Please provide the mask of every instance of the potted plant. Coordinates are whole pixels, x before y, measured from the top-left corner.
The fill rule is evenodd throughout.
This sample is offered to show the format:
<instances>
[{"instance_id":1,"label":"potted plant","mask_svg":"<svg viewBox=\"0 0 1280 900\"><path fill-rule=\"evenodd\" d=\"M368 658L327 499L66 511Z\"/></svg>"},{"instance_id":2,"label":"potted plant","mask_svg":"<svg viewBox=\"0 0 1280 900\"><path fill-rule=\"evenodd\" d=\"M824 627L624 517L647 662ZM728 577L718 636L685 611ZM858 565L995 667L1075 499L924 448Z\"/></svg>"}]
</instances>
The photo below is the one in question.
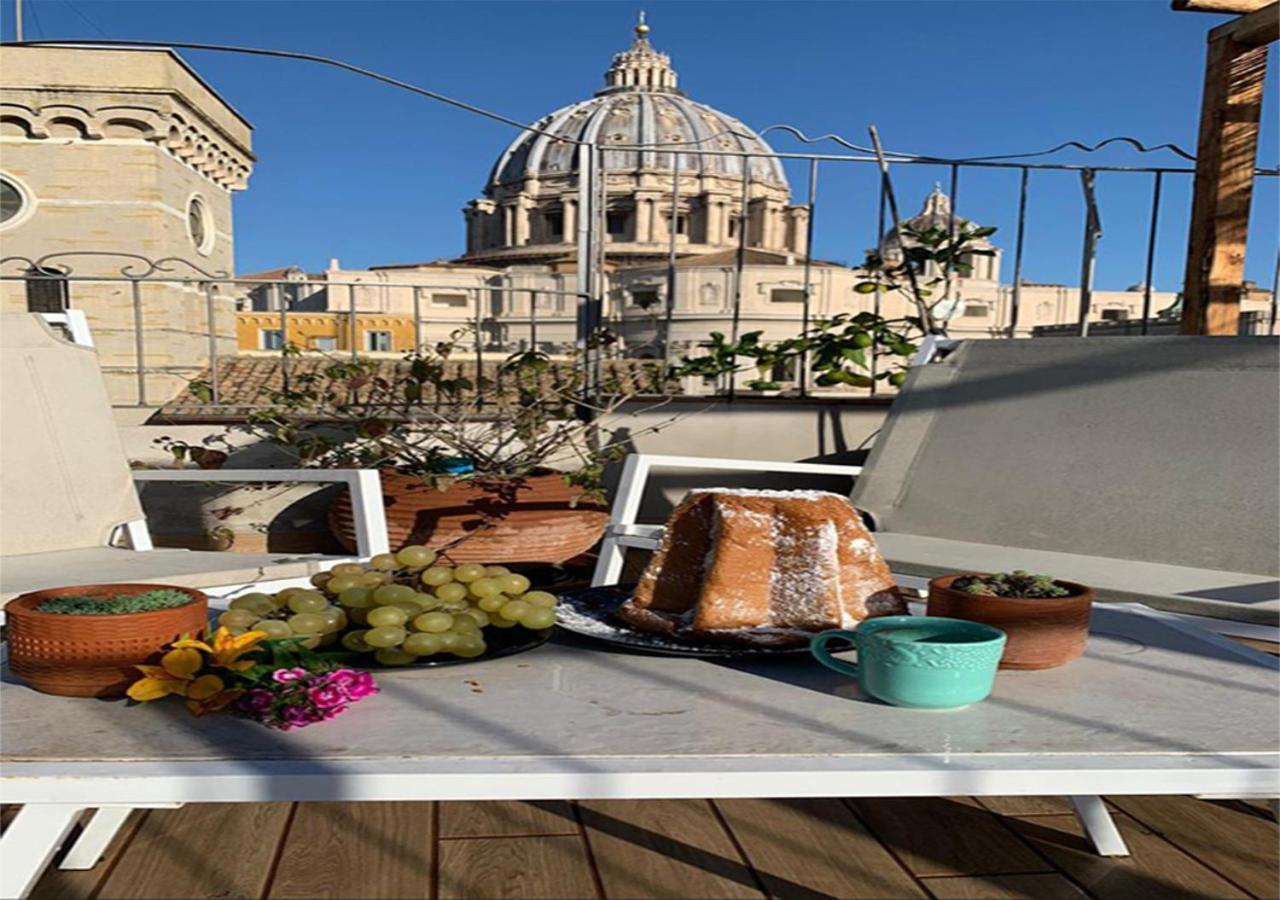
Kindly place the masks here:
<instances>
[{"instance_id":1,"label":"potted plant","mask_svg":"<svg viewBox=\"0 0 1280 900\"><path fill-rule=\"evenodd\" d=\"M626 444L605 439L625 419L624 404L665 385L661 364L636 360L606 360L589 386L584 365L572 357L560 360L532 350L482 365L463 352L472 329L462 329L445 341L409 354L400 361L328 358L309 370L296 363L288 387L266 392L267 405L233 427L280 451L288 466L370 468L380 470L391 549L421 543L454 562L561 563L586 551L599 540L608 518L601 479L606 465L625 454ZM329 513L330 530L345 549L356 550L349 492L338 493ZM671 423L675 418L627 434L626 441Z\"/></svg>"},{"instance_id":2,"label":"potted plant","mask_svg":"<svg viewBox=\"0 0 1280 900\"><path fill-rule=\"evenodd\" d=\"M1006 631L1009 638L999 667L1007 669L1040 669L1060 666L1082 654L1087 640L1093 590L1083 585L1017 570L993 575L970 573L933 578L929 583L927 615L978 621Z\"/></svg>"},{"instance_id":3,"label":"potted plant","mask_svg":"<svg viewBox=\"0 0 1280 900\"><path fill-rule=\"evenodd\" d=\"M121 697L136 676L135 666L149 662L173 641L185 636L198 636L207 626L208 600L202 592L180 587L151 584L102 584L44 590L21 595L5 605L10 669L37 691L66 696Z\"/></svg>"}]
</instances>

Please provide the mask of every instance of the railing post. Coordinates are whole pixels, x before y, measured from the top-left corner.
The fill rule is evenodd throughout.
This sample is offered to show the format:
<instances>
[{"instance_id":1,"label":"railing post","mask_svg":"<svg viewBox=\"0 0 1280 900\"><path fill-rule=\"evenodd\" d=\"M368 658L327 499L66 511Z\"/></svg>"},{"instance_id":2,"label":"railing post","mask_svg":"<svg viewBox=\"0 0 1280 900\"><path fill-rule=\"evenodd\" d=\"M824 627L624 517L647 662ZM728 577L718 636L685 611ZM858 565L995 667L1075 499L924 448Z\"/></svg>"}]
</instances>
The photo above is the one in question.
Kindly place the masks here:
<instances>
[{"instance_id":1,"label":"railing post","mask_svg":"<svg viewBox=\"0 0 1280 900\"><path fill-rule=\"evenodd\" d=\"M1082 251L1081 277L1079 311L1077 327L1079 336L1084 337L1088 335L1089 321L1092 299L1092 289L1096 256L1096 243L1101 234L1101 225L1097 209L1094 190L1095 184L1095 172L1091 169L1084 169L1080 173L1086 206L1085 226Z\"/></svg>"},{"instance_id":2,"label":"railing post","mask_svg":"<svg viewBox=\"0 0 1280 900\"><path fill-rule=\"evenodd\" d=\"M358 344L358 328L356 302L356 287L354 283L348 283L350 346L350 357L353 362L357 361L359 353Z\"/></svg>"},{"instance_id":3,"label":"railing post","mask_svg":"<svg viewBox=\"0 0 1280 900\"><path fill-rule=\"evenodd\" d=\"M421 292L419 288L415 286L412 290L413 304L414 328L414 351L415 355L421 352L423 344L421 313Z\"/></svg>"},{"instance_id":4,"label":"railing post","mask_svg":"<svg viewBox=\"0 0 1280 900\"><path fill-rule=\"evenodd\" d=\"M733 303L731 329L731 345L736 346L740 336L740 325L745 259L747 246L748 212L750 197L751 171L752 156L746 154L742 159L742 190L738 222L738 239L735 257ZM730 359L731 369L728 375L728 396L731 401L736 397L736 379L737 361L735 353Z\"/></svg>"},{"instance_id":5,"label":"railing post","mask_svg":"<svg viewBox=\"0 0 1280 900\"><path fill-rule=\"evenodd\" d=\"M808 215L806 231L806 250L803 268L803 299L801 336L808 335L811 315L812 271L814 224L816 217L816 197L818 178L818 159L810 159L808 183ZM810 356L807 349L802 352L799 360L800 368L797 379L800 397L806 396L807 392Z\"/></svg>"},{"instance_id":6,"label":"railing post","mask_svg":"<svg viewBox=\"0 0 1280 900\"><path fill-rule=\"evenodd\" d=\"M1010 314L1009 339L1015 339L1020 316L1022 281L1022 272L1029 174L1029 169L1024 166L1021 170L1017 227L1016 231L1014 271L1011 299Z\"/></svg>"},{"instance_id":7,"label":"railing post","mask_svg":"<svg viewBox=\"0 0 1280 900\"><path fill-rule=\"evenodd\" d=\"M214 286L212 282L205 282L206 316L207 316L209 367L211 387L210 391L212 404L221 404L218 367L219 362L218 356L215 309Z\"/></svg>"},{"instance_id":8,"label":"railing post","mask_svg":"<svg viewBox=\"0 0 1280 900\"><path fill-rule=\"evenodd\" d=\"M669 219L669 240L667 274L667 289L663 341L664 370L670 366L672 345L671 336L676 298L677 275L676 271L677 249L677 227L679 212L680 186L680 152L672 151L673 167L671 209Z\"/></svg>"},{"instance_id":9,"label":"railing post","mask_svg":"<svg viewBox=\"0 0 1280 900\"><path fill-rule=\"evenodd\" d=\"M1154 178L1148 241L1144 277L1143 300L1141 334L1146 336L1149 332L1149 323L1151 315L1152 299L1152 287L1153 273L1161 195L1162 173L1157 171Z\"/></svg>"},{"instance_id":10,"label":"railing post","mask_svg":"<svg viewBox=\"0 0 1280 900\"><path fill-rule=\"evenodd\" d=\"M140 279L132 278L131 283L133 312L135 333L135 353L138 405L147 407L145 361L145 348L143 332L143 311Z\"/></svg>"}]
</instances>

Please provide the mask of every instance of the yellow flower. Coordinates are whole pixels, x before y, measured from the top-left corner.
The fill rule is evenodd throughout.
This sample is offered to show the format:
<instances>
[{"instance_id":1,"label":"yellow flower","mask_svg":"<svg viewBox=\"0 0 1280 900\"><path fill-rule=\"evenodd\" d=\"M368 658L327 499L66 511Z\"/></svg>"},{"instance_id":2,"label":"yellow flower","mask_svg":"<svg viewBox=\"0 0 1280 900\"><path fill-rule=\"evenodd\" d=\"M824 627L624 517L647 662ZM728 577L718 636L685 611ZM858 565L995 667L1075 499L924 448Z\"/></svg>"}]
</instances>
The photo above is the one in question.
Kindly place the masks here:
<instances>
[{"instance_id":1,"label":"yellow flower","mask_svg":"<svg viewBox=\"0 0 1280 900\"><path fill-rule=\"evenodd\" d=\"M188 648L177 648L163 655L160 666L146 665L135 666L143 675L128 688L127 695L132 699L143 702L158 699L173 693L186 695L196 673L203 665L203 658L197 650Z\"/></svg>"},{"instance_id":2,"label":"yellow flower","mask_svg":"<svg viewBox=\"0 0 1280 900\"><path fill-rule=\"evenodd\" d=\"M213 656L215 665L235 671L245 671L254 665L253 661L239 659L245 654L251 651L269 636L263 631L249 631L234 637L226 627L221 627L214 634L210 643L189 639L177 641L172 646L176 648L188 649L192 652L199 650L209 653Z\"/></svg>"},{"instance_id":3,"label":"yellow flower","mask_svg":"<svg viewBox=\"0 0 1280 900\"><path fill-rule=\"evenodd\" d=\"M220 710L236 699L243 692L238 689L227 689L219 676L208 674L195 679L190 685L187 692L187 707L193 715L201 716L207 713Z\"/></svg>"}]
</instances>

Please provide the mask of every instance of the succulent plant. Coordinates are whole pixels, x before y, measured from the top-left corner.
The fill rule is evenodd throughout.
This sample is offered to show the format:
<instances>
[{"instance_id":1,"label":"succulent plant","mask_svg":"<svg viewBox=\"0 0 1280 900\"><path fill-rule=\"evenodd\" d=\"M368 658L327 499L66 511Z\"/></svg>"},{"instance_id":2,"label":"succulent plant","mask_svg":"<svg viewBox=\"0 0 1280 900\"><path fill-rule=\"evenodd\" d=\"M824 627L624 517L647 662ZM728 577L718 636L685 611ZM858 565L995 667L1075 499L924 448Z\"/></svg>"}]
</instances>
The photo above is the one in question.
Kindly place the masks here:
<instances>
[{"instance_id":1,"label":"succulent plant","mask_svg":"<svg viewBox=\"0 0 1280 900\"><path fill-rule=\"evenodd\" d=\"M168 589L158 589L136 594L115 596L110 598L94 597L79 595L66 595L45 599L34 608L36 612L67 615L118 615L148 612L178 607L193 602L193 598L184 592Z\"/></svg>"},{"instance_id":2,"label":"succulent plant","mask_svg":"<svg viewBox=\"0 0 1280 900\"><path fill-rule=\"evenodd\" d=\"M981 596L1035 599L1066 597L1072 594L1071 590L1061 585L1050 576L1030 574L1022 570L1015 570L1008 573L1000 573L989 576L964 576L952 582L951 587L956 590Z\"/></svg>"}]
</instances>

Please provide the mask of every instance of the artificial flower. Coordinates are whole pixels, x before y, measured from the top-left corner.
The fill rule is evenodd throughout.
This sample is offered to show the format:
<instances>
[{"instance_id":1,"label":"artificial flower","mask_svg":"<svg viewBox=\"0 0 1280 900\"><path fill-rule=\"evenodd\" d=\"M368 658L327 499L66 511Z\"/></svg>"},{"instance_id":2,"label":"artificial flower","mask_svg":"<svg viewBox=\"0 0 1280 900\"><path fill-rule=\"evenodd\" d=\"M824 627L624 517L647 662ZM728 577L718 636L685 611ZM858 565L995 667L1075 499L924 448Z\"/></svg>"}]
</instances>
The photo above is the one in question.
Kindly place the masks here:
<instances>
[{"instance_id":1,"label":"artificial flower","mask_svg":"<svg viewBox=\"0 0 1280 900\"><path fill-rule=\"evenodd\" d=\"M254 661L239 658L256 648L258 644L267 639L268 635L261 631L252 630L233 636L228 628L220 627L213 635L210 643L192 639L179 640L172 645L176 648L188 648L194 650L202 650L212 655L215 665L237 672L243 672L255 665Z\"/></svg>"},{"instance_id":2,"label":"artificial flower","mask_svg":"<svg viewBox=\"0 0 1280 900\"><path fill-rule=\"evenodd\" d=\"M201 655L196 649L180 647L163 654L160 665L140 665L135 667L144 675L128 687L127 694L131 699L142 702L158 699L173 693L185 696L203 662Z\"/></svg>"}]
</instances>

